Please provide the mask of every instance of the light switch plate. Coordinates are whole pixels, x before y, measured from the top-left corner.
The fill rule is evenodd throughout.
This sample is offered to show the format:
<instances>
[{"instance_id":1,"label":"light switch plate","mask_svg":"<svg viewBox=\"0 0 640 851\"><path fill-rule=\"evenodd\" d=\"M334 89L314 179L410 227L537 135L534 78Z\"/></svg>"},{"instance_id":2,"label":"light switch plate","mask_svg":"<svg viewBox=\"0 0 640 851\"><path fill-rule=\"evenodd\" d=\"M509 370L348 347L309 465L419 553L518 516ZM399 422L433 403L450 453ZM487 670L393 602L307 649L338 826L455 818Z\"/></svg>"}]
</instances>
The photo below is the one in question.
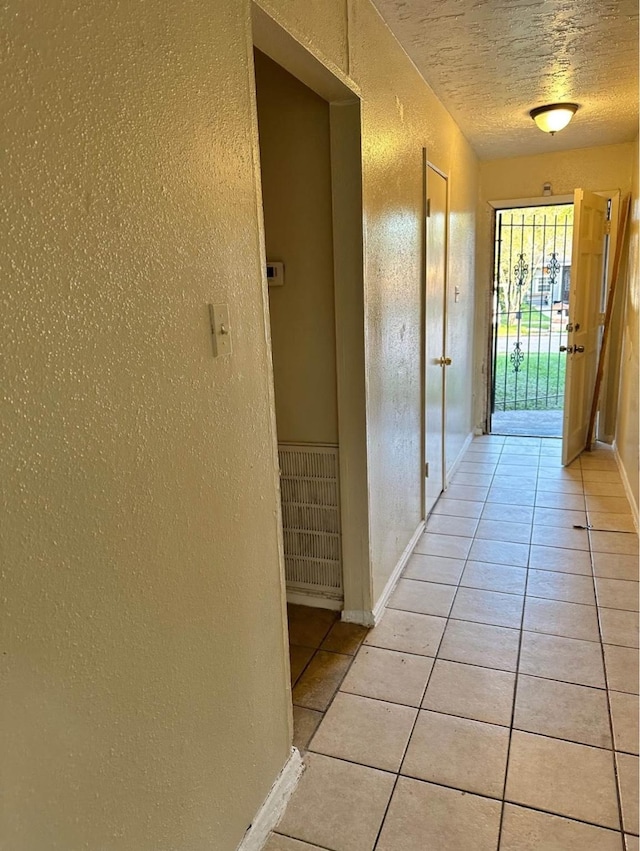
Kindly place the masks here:
<instances>
[{"instance_id":1,"label":"light switch plate","mask_svg":"<svg viewBox=\"0 0 640 851\"><path fill-rule=\"evenodd\" d=\"M209 304L209 311L214 353L214 357L218 357L231 354L232 349L231 334L228 305L224 304Z\"/></svg>"}]
</instances>

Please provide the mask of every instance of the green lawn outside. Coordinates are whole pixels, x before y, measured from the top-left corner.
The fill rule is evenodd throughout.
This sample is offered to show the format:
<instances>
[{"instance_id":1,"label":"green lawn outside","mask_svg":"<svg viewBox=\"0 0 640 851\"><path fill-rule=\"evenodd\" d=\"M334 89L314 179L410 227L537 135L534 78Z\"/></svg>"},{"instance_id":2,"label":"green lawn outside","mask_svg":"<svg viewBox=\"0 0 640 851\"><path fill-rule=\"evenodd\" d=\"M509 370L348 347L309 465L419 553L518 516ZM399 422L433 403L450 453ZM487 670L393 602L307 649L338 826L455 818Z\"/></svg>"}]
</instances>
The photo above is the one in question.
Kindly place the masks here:
<instances>
[{"instance_id":1,"label":"green lawn outside","mask_svg":"<svg viewBox=\"0 0 640 851\"><path fill-rule=\"evenodd\" d=\"M515 373L508 354L498 354L496 360L495 391L494 410L557 410L563 407L566 364L566 356L558 353L540 353L540 357L533 353L528 357L525 352L525 359L520 366L519 372Z\"/></svg>"},{"instance_id":2,"label":"green lawn outside","mask_svg":"<svg viewBox=\"0 0 640 851\"><path fill-rule=\"evenodd\" d=\"M548 332L551 326L551 322L548 311L542 312L533 306L527 305L523 305L521 313L522 315L520 324L521 334L526 336L543 332ZM517 323L512 313L509 318L511 324L507 327L507 318L505 314L501 312L498 330L498 336L513 335L517 333Z\"/></svg>"},{"instance_id":3,"label":"green lawn outside","mask_svg":"<svg viewBox=\"0 0 640 851\"><path fill-rule=\"evenodd\" d=\"M520 331L523 336L527 336L530 334L537 334L548 331L551 327L551 320L549 317L549 310L541 311L529 304L522 305L522 317L520 321ZM512 312L509 317L510 324L507 328L507 315L501 312L500 315L500 324L498 327L498 337L505 337L509 332L509 337L517 333L518 327L515 317Z\"/></svg>"}]
</instances>

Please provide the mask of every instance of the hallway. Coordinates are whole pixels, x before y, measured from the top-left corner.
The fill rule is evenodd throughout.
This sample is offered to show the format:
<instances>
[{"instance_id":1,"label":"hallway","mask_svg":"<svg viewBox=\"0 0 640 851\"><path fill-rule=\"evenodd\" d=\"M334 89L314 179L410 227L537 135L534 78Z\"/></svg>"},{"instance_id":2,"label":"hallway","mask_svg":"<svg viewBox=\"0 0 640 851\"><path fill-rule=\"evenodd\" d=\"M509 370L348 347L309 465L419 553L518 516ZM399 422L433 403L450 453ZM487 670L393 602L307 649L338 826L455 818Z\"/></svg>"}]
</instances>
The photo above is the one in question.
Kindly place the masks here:
<instances>
[{"instance_id":1,"label":"hallway","mask_svg":"<svg viewBox=\"0 0 640 851\"><path fill-rule=\"evenodd\" d=\"M488 435L475 439L428 523L381 620L360 645L304 756L307 768L284 815L266 847L267 851L426 851L538 851L638 851L638 540L613 454L607 446L599 448L563 470L558 440Z\"/></svg>"}]
</instances>

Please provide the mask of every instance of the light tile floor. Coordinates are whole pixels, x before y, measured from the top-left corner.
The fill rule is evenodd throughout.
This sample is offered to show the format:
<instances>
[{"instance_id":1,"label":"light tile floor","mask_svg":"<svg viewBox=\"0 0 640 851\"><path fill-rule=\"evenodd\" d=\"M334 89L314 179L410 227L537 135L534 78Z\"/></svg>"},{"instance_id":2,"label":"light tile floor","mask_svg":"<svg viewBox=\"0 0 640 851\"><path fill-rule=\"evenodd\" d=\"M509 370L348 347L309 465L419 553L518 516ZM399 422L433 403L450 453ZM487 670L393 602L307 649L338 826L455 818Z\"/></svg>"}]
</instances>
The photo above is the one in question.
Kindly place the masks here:
<instances>
[{"instance_id":1,"label":"light tile floor","mask_svg":"<svg viewBox=\"0 0 640 851\"><path fill-rule=\"evenodd\" d=\"M305 754L306 770L266 851L427 851L638 851L638 540L612 452L603 446L561 469L559 440L489 436L476 439L432 515L381 620L360 645L362 633L345 636L355 660L337 640L329 685L323 691L318 674L334 651L304 647L313 642L319 648L340 625L329 621L320 640L305 635L304 618L293 631L305 669L294 688L294 705L317 714L302 734L298 715L296 737Z\"/></svg>"},{"instance_id":2,"label":"light tile floor","mask_svg":"<svg viewBox=\"0 0 640 851\"><path fill-rule=\"evenodd\" d=\"M303 752L324 716L346 674L353 663L355 655L367 633L366 629L360 626L339 621L339 612L296 605L287 605L288 616L291 681L293 697L294 737L293 744Z\"/></svg>"}]
</instances>

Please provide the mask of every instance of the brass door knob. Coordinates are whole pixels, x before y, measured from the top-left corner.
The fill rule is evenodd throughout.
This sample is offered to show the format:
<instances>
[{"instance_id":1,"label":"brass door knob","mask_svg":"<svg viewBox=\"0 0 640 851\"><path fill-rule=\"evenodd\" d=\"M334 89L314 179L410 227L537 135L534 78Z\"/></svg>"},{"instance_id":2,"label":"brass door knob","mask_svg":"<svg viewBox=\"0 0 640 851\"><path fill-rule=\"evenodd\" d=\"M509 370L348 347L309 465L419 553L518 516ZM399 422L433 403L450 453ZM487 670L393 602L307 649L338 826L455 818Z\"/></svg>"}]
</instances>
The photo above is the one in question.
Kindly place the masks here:
<instances>
[{"instance_id":1,"label":"brass door knob","mask_svg":"<svg viewBox=\"0 0 640 851\"><path fill-rule=\"evenodd\" d=\"M568 354L579 353L583 353L585 349L582 345L572 345L568 346L560 346L559 349L560 352L567 352Z\"/></svg>"},{"instance_id":2,"label":"brass door knob","mask_svg":"<svg viewBox=\"0 0 640 851\"><path fill-rule=\"evenodd\" d=\"M451 365L452 361L450 357L444 357L444 356L437 359L436 363L441 366L447 366Z\"/></svg>"}]
</instances>

